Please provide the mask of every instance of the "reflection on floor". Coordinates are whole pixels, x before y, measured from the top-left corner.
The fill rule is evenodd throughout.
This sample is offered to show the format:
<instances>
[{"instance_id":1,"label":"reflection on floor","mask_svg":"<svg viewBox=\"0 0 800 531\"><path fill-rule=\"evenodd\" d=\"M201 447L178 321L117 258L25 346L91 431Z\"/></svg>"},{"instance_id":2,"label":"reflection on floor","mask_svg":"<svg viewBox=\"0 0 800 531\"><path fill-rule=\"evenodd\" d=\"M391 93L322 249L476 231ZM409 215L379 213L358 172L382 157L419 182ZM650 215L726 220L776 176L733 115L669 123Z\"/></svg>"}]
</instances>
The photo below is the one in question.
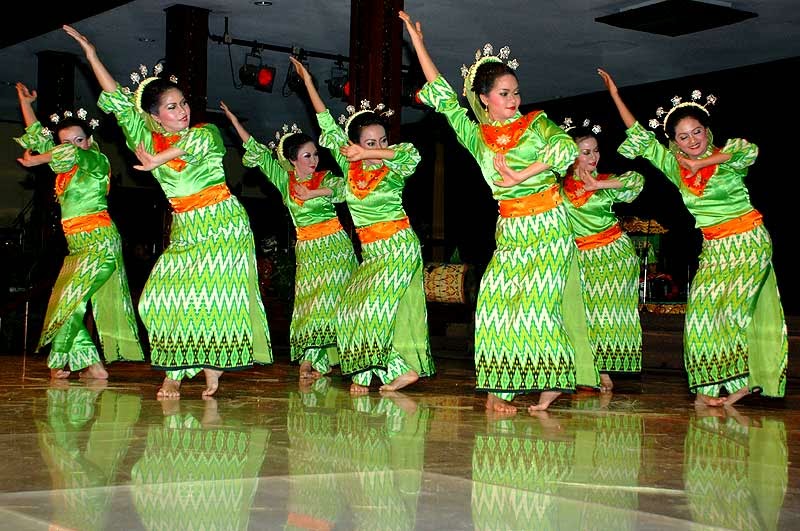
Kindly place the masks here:
<instances>
[{"instance_id":1,"label":"reflection on floor","mask_svg":"<svg viewBox=\"0 0 800 531\"><path fill-rule=\"evenodd\" d=\"M438 374L403 392L350 398L347 380L337 374L301 388L295 367L281 360L273 366L224 375L216 399L201 400L201 377L184 385L181 400L155 401L159 375L144 364L112 364L109 383L71 380L51 384L42 358L4 356L5 371L0 378L0 450L5 458L0 469L0 529L309 529L555 529L685 529L689 527L751 530L800 528L800 480L794 466L800 453L800 395L791 381L787 399L747 398L734 409L694 409L682 373L646 373L642 379L619 379L613 395L584 391L558 399L549 412L531 416L522 410L512 418L486 414L482 395L474 393L471 366L460 360L438 360ZM535 395L518 399L522 405L534 402Z\"/></svg>"}]
</instances>

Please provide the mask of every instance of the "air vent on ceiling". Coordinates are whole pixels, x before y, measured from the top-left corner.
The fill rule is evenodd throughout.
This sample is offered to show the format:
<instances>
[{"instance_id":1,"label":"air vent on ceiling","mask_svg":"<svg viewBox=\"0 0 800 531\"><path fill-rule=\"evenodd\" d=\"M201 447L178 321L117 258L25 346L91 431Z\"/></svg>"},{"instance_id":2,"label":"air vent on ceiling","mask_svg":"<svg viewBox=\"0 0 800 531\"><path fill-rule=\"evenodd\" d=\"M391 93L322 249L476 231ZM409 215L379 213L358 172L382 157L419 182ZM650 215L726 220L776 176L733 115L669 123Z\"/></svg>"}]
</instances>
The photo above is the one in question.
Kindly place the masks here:
<instances>
[{"instance_id":1,"label":"air vent on ceiling","mask_svg":"<svg viewBox=\"0 0 800 531\"><path fill-rule=\"evenodd\" d=\"M739 10L731 7L731 2L686 0L660 0L662 1L639 2L613 14L596 18L595 21L622 28L669 36L678 36L702 31L732 24L758 16L757 13Z\"/></svg>"}]
</instances>

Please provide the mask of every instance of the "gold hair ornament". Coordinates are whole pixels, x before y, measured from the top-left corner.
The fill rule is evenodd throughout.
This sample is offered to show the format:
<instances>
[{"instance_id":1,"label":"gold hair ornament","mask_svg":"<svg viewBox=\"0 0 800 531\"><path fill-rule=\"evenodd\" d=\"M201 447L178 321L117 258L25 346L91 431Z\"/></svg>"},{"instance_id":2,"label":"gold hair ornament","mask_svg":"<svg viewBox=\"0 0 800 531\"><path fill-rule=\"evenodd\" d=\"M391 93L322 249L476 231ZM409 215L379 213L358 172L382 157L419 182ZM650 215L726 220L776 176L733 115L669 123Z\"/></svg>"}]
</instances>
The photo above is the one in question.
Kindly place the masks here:
<instances>
[{"instance_id":1,"label":"gold hair ornament","mask_svg":"<svg viewBox=\"0 0 800 531\"><path fill-rule=\"evenodd\" d=\"M369 100L363 99L360 104L360 109L358 112L353 105L348 105L345 110L349 116L343 114L339 116L338 120L339 124L344 126L344 131L349 138L349 126L356 117L365 113L371 112L382 117L387 118L393 115L394 111L388 108L382 103L378 103L373 109Z\"/></svg>"},{"instance_id":2,"label":"gold hair ornament","mask_svg":"<svg viewBox=\"0 0 800 531\"><path fill-rule=\"evenodd\" d=\"M672 107L669 111L665 111L664 107L658 107L656 111L656 118L650 119L648 125L653 129L662 128L667 136L666 125L671 114L676 110L683 107L692 106L701 109L705 114L711 116L707 106L716 104L717 98L712 94L706 95L706 100L704 104L699 103L702 97L702 93L698 90L694 90L691 94L691 101L683 102L681 97L676 95L671 99Z\"/></svg>"},{"instance_id":3,"label":"gold hair ornament","mask_svg":"<svg viewBox=\"0 0 800 531\"><path fill-rule=\"evenodd\" d=\"M54 124L58 124L62 119L67 119L73 117L75 114L81 121L86 121L91 129L95 129L99 124L99 119L93 118L87 121L88 114L84 108L80 108L74 113L69 110L65 110L62 115L54 113L49 116L49 120ZM45 136L52 137L53 132L48 127L42 127L41 133Z\"/></svg>"},{"instance_id":4,"label":"gold hair ornament","mask_svg":"<svg viewBox=\"0 0 800 531\"><path fill-rule=\"evenodd\" d=\"M138 71L135 71L130 74L130 78L137 87L133 92L134 104L136 108L139 112L146 113L148 112L142 108L141 103L142 95L145 87L154 80L159 79L163 69L163 65L159 63L153 67L153 75L148 77L148 69L146 65L140 64ZM178 78L172 74L168 79L173 83L177 83ZM130 88L124 91L130 93Z\"/></svg>"},{"instance_id":5,"label":"gold hair ornament","mask_svg":"<svg viewBox=\"0 0 800 531\"><path fill-rule=\"evenodd\" d=\"M486 43L482 49L476 50L474 63L470 66L462 65L461 70L461 74L464 79L464 84L462 93L467 99L470 106L479 122L484 123L490 123L491 121L487 111L483 106L481 101L479 95L474 92L473 87L475 76L479 67L483 64L489 62L493 62L504 63L513 70L517 69L519 65L518 59L509 59L510 55L510 48L504 45L495 56L493 47L490 43Z\"/></svg>"},{"instance_id":6,"label":"gold hair ornament","mask_svg":"<svg viewBox=\"0 0 800 531\"><path fill-rule=\"evenodd\" d=\"M285 156L283 150L283 146L286 139L290 136L294 134L302 133L302 131L294 122L291 127L284 123L281 129L275 132L275 141L270 141L267 147L275 153L278 161L281 166L288 171L292 170L293 166L289 160Z\"/></svg>"},{"instance_id":7,"label":"gold hair ornament","mask_svg":"<svg viewBox=\"0 0 800 531\"><path fill-rule=\"evenodd\" d=\"M587 128L594 134L598 134L603 130L599 124L591 124L591 122L587 117L582 123L582 127ZM572 118L568 117L565 117L560 127L566 132L576 128L573 124Z\"/></svg>"}]
</instances>

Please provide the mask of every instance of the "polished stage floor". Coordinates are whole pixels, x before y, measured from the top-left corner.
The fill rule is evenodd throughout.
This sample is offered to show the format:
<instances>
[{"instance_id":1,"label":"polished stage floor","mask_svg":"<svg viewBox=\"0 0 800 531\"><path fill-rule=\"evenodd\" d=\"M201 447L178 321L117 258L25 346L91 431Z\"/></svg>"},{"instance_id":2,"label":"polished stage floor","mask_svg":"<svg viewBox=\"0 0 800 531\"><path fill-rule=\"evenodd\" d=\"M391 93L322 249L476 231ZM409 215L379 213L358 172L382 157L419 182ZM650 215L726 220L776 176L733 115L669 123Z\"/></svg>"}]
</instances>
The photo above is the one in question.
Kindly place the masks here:
<instances>
[{"instance_id":1,"label":"polished stage floor","mask_svg":"<svg viewBox=\"0 0 800 531\"><path fill-rule=\"evenodd\" d=\"M113 364L108 383L77 380L51 384L42 357L3 356L4 371L0 377L0 528L17 530L172 529L534 529L743 529L800 529L800 438L800 391L792 380L785 399L748 398L732 409L695 410L680 372L646 372L641 380L619 380L613 394L582 392L556 400L548 413L530 417L524 409L510 419L487 415L483 407L484 395L474 393L471 367L465 360L437 359L438 374L399 394L350 398L347 381L337 374L304 389L297 384L297 368L282 360L271 366L225 375L215 399L201 400L202 376L183 385L181 400L157 401L154 396L161 376L143 364ZM532 396L518 400L524 405L536 399Z\"/></svg>"}]
</instances>

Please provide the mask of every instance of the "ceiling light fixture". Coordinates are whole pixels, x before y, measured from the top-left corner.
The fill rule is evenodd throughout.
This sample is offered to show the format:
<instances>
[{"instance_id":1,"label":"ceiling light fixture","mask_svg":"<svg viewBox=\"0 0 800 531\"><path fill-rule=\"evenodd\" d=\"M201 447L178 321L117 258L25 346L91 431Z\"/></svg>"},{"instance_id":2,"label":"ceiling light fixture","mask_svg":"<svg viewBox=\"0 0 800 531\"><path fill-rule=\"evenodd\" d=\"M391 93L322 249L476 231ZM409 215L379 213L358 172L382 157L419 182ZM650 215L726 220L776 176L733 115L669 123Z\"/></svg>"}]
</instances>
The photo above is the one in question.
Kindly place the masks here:
<instances>
[{"instance_id":1,"label":"ceiling light fixture","mask_svg":"<svg viewBox=\"0 0 800 531\"><path fill-rule=\"evenodd\" d=\"M255 6L270 6L274 3L270 1L258 0L253 2Z\"/></svg>"}]
</instances>

